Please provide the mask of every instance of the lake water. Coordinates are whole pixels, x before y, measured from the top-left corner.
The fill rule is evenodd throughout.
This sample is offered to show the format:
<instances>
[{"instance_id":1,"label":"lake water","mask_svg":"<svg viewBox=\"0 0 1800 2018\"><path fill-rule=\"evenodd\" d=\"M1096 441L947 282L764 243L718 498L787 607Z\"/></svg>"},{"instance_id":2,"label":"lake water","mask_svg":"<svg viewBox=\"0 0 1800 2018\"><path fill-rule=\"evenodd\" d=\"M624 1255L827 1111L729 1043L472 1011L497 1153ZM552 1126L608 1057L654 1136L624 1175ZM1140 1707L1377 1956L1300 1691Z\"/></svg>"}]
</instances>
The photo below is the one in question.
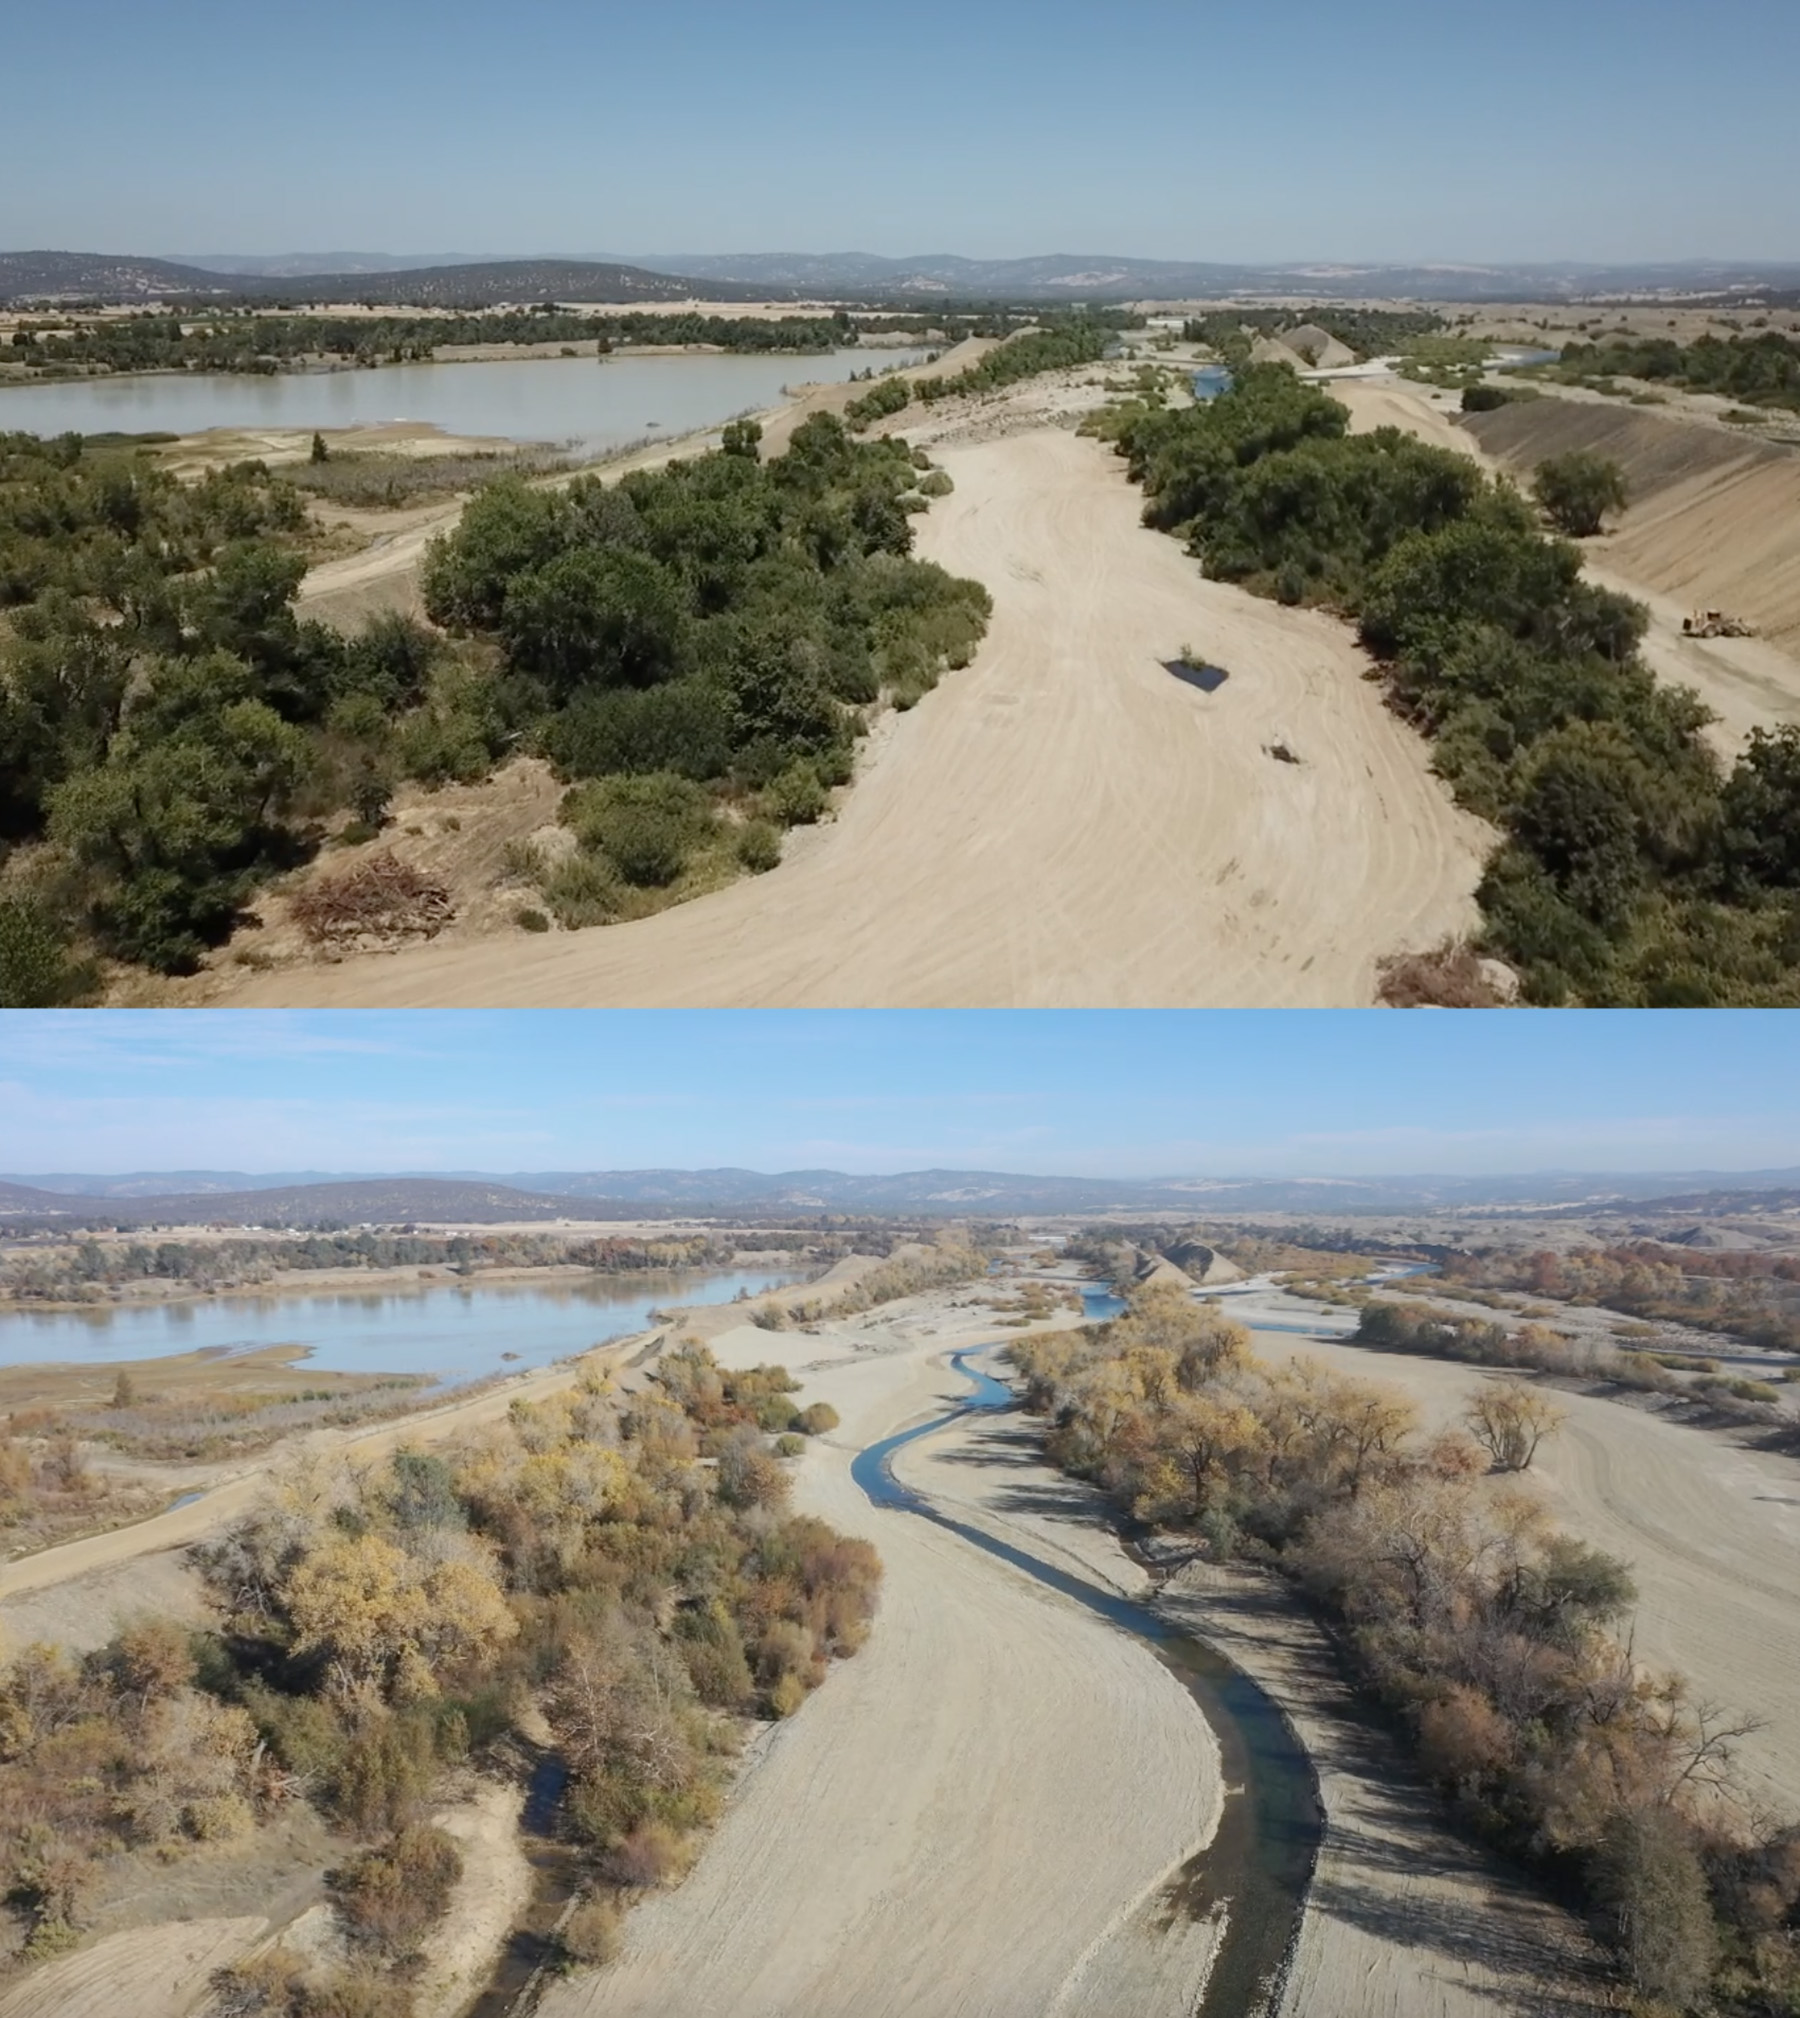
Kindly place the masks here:
<instances>
[{"instance_id":1,"label":"lake water","mask_svg":"<svg viewBox=\"0 0 1800 2018\"><path fill-rule=\"evenodd\" d=\"M58 1362L106 1364L201 1350L242 1350L289 1343L308 1347L308 1366L339 1372L428 1373L451 1385L549 1363L613 1338L649 1329L651 1309L696 1302L717 1303L800 1279L796 1271L736 1271L436 1287L416 1291L353 1291L210 1298L166 1304L59 1311L9 1311L0 1315L0 1365Z\"/></svg>"},{"instance_id":2,"label":"lake water","mask_svg":"<svg viewBox=\"0 0 1800 2018\"><path fill-rule=\"evenodd\" d=\"M661 433L671 438L781 403L784 387L809 382L843 382L860 370L917 364L927 352L853 349L820 354L611 357L424 364L264 377L234 374L144 374L0 389L0 429L41 435L164 432L186 434L210 428L332 429L404 421L433 423L449 433L575 445L585 454L600 454Z\"/></svg>"}]
</instances>

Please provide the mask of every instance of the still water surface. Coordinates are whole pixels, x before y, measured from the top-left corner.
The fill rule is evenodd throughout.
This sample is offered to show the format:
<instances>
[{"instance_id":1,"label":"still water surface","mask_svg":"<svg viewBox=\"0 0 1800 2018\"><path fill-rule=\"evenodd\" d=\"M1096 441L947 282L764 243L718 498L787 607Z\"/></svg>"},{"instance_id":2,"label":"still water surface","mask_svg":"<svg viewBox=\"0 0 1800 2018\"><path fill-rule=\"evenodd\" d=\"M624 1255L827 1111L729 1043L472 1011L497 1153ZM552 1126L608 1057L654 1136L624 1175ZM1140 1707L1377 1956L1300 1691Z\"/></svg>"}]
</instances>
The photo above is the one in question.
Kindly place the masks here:
<instances>
[{"instance_id":1,"label":"still water surface","mask_svg":"<svg viewBox=\"0 0 1800 2018\"><path fill-rule=\"evenodd\" d=\"M147 1359L203 1349L240 1350L295 1343L308 1347L308 1366L339 1372L427 1373L453 1384L549 1363L613 1338L648 1329L652 1309L674 1304L722 1302L799 1279L797 1271L738 1270L485 1285L458 1284L413 1291L378 1291L209 1298L134 1308L0 1313L0 1365L52 1362L97 1363Z\"/></svg>"},{"instance_id":2,"label":"still water surface","mask_svg":"<svg viewBox=\"0 0 1800 2018\"><path fill-rule=\"evenodd\" d=\"M821 354L612 357L425 364L265 377L236 374L143 374L0 389L0 429L52 436L65 432L190 433L210 428L330 429L405 421L433 423L449 433L575 445L582 453L599 454L659 433L673 437L782 402L784 386L848 380L856 371L917 364L925 351L850 349Z\"/></svg>"}]
</instances>

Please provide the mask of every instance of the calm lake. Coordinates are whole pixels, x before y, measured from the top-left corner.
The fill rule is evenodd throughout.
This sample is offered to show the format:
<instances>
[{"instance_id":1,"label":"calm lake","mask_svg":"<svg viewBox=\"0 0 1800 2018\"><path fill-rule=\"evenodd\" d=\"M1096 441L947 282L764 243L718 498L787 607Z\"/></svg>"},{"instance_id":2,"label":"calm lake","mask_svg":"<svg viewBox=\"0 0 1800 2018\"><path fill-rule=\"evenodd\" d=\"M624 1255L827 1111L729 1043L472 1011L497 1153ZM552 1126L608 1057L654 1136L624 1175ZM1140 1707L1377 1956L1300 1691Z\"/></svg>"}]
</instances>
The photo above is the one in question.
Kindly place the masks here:
<instances>
[{"instance_id":1,"label":"calm lake","mask_svg":"<svg viewBox=\"0 0 1800 2018\"><path fill-rule=\"evenodd\" d=\"M297 1343L309 1348L308 1365L343 1372L430 1373L451 1385L552 1362L613 1338L650 1328L650 1310L675 1304L723 1302L800 1279L799 1271L739 1270L530 1283L460 1284L416 1290L222 1297L148 1306L67 1311L10 1311L0 1314L0 1364L140 1360L204 1349L238 1350Z\"/></svg>"},{"instance_id":2,"label":"calm lake","mask_svg":"<svg viewBox=\"0 0 1800 2018\"><path fill-rule=\"evenodd\" d=\"M267 377L233 374L146 374L0 389L0 429L41 435L164 432L185 434L216 427L326 429L405 421L434 423L448 433L574 445L588 455L617 449L655 434L679 436L782 401L784 386L844 381L860 370L917 364L926 351L852 349L820 354L611 357L424 364Z\"/></svg>"}]
</instances>

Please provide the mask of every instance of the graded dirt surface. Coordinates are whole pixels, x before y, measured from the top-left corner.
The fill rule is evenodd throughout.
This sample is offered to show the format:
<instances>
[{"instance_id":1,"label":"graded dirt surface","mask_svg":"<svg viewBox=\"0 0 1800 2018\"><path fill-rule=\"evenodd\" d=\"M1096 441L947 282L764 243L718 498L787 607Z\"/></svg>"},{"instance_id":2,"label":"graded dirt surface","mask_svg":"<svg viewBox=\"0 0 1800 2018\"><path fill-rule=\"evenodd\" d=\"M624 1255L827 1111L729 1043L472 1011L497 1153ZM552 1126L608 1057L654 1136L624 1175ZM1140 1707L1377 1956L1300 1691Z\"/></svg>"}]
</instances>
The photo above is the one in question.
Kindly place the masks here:
<instances>
[{"instance_id":1,"label":"graded dirt surface","mask_svg":"<svg viewBox=\"0 0 1800 2018\"><path fill-rule=\"evenodd\" d=\"M1554 1389L1554 1399L1569 1413L1565 1427L1544 1443L1524 1482L1541 1493L1557 1526L1627 1563L1640 1594L1631 1629L1635 1657L1650 1669L1680 1673L1692 1684L1693 1697L1763 1722L1736 1746L1740 1779L1751 1796L1777 1815L1800 1817L1800 1479L1800 1460L1742 1447L1729 1436L1663 1417L1640 1404ZM1280 1334L1255 1334L1257 1353L1274 1362L1309 1355L1336 1371L1401 1388L1417 1402L1428 1427L1455 1422L1485 1376L1480 1368Z\"/></svg>"},{"instance_id":2,"label":"graded dirt surface","mask_svg":"<svg viewBox=\"0 0 1800 2018\"><path fill-rule=\"evenodd\" d=\"M985 582L995 597L995 617L977 658L882 733L833 823L803 839L779 869L642 921L577 933L523 934L220 979L223 1002L291 1006L1017 1006L1354 1005L1372 1002L1380 956L1429 946L1476 923L1472 894L1490 836L1430 775L1426 744L1384 710L1364 658L1342 624L1207 581L1175 541L1141 528L1139 497L1106 447L1041 423L1001 437L935 448L957 487L921 524L920 555ZM1187 644L1230 675L1209 694L1164 669Z\"/></svg>"},{"instance_id":3,"label":"graded dirt surface","mask_svg":"<svg viewBox=\"0 0 1800 2018\"><path fill-rule=\"evenodd\" d=\"M108 1936L90 1947L40 1969L0 1997L0 2018L125 2018L184 2018L199 2006L212 1973L242 1959L266 1932L267 1922L259 1917L168 1922Z\"/></svg>"}]
</instances>

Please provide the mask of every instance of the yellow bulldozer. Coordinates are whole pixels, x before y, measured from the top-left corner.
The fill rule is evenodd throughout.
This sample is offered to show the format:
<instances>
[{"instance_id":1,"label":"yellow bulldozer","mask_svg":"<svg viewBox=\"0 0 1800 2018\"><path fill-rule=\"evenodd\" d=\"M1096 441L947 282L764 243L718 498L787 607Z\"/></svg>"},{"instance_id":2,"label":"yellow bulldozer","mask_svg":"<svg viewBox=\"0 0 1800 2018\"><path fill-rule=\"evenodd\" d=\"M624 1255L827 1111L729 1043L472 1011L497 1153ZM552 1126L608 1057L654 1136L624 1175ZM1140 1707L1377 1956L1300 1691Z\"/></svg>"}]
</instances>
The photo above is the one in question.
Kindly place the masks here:
<instances>
[{"instance_id":1,"label":"yellow bulldozer","mask_svg":"<svg viewBox=\"0 0 1800 2018\"><path fill-rule=\"evenodd\" d=\"M1696 610L1683 620L1683 635L1703 639L1716 638L1741 638L1754 636L1753 628L1742 620L1719 610Z\"/></svg>"}]
</instances>

